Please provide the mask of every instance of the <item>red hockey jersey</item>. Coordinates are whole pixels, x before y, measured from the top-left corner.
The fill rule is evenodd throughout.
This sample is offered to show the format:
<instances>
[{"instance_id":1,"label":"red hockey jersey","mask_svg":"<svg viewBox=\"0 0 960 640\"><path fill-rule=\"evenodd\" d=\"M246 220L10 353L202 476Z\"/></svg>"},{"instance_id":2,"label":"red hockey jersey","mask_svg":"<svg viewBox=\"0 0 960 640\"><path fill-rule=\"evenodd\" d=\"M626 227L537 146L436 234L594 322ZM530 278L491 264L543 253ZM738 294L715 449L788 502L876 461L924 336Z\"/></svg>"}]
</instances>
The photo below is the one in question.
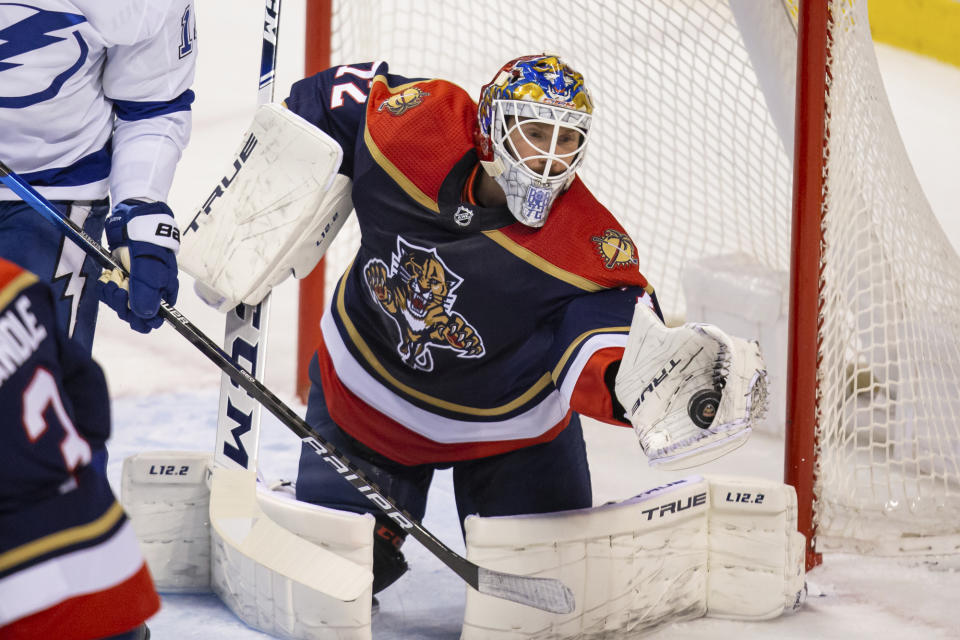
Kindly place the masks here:
<instances>
[{"instance_id":1,"label":"red hockey jersey","mask_svg":"<svg viewBox=\"0 0 960 640\"><path fill-rule=\"evenodd\" d=\"M0 638L7 640L50 638L81 640L111 636L136 627L159 609L159 601L131 525L103 474L90 466L92 449L102 447L110 431L109 400L101 368L57 327L51 291L32 274L0 258L0 448Z\"/></svg>"}]
</instances>

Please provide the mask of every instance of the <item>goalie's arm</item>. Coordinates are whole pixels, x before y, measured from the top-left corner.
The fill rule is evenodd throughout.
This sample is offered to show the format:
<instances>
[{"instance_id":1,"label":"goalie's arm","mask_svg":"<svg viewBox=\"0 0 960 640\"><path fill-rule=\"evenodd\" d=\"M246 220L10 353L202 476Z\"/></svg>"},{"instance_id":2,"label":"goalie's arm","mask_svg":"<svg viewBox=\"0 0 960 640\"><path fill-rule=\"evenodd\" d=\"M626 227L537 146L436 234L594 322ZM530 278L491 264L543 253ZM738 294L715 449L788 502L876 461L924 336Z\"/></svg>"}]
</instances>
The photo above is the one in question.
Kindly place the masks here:
<instances>
[{"instance_id":1,"label":"goalie's arm","mask_svg":"<svg viewBox=\"0 0 960 640\"><path fill-rule=\"evenodd\" d=\"M631 426L629 421L615 393L614 382L617 370L626 345L634 305L639 298L656 309L656 297L639 286L630 286L590 293L573 300L566 306L554 332L554 342L550 360L555 363L552 372L556 385L573 410L582 415L617 426Z\"/></svg>"},{"instance_id":2,"label":"goalie's arm","mask_svg":"<svg viewBox=\"0 0 960 640\"><path fill-rule=\"evenodd\" d=\"M761 418L765 410L767 389L766 372L758 344L730 336L717 327L704 324L690 324L670 329L645 305L637 304L627 343L615 382L616 394L627 413L643 448L651 462L665 468L686 468L710 461L740 446L748 438L753 423Z\"/></svg>"}]
</instances>

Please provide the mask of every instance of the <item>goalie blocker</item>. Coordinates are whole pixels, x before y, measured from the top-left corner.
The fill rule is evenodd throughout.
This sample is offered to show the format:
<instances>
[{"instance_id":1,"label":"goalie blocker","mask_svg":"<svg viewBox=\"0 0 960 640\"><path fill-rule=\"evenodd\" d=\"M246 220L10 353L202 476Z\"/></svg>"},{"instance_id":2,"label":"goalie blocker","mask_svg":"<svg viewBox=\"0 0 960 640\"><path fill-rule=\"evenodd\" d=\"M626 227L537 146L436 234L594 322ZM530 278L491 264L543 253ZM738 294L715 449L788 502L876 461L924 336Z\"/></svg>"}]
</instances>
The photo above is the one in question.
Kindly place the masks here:
<instances>
[{"instance_id":1,"label":"goalie blocker","mask_svg":"<svg viewBox=\"0 0 960 640\"><path fill-rule=\"evenodd\" d=\"M767 374L758 344L730 336L715 326L704 324L689 324L676 328L667 328L645 304L637 303L626 346L615 381L615 390L651 464L667 469L682 469L706 463L735 449L746 441L754 423L763 417L767 401Z\"/></svg>"},{"instance_id":2,"label":"goalie blocker","mask_svg":"<svg viewBox=\"0 0 960 640\"><path fill-rule=\"evenodd\" d=\"M351 179L337 173L342 159L342 149L333 138L279 104L266 104L259 107L228 170L183 231L179 266L196 279L195 291L210 305L225 312L242 303L255 306L275 286L291 275L301 279L312 271L352 211Z\"/></svg>"}]
</instances>

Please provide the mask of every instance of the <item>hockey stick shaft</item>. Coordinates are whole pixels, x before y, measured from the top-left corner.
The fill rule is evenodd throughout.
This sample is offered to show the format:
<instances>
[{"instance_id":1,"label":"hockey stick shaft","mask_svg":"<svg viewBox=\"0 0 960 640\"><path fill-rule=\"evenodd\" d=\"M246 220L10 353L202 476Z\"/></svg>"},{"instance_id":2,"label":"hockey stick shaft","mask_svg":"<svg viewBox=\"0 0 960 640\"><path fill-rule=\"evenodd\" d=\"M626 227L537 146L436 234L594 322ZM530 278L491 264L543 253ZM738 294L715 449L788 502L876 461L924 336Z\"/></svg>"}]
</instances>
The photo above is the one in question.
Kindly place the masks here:
<instances>
[{"instance_id":1,"label":"hockey stick shaft","mask_svg":"<svg viewBox=\"0 0 960 640\"><path fill-rule=\"evenodd\" d=\"M254 377L236 365L226 353L172 306L161 299L159 315L250 395L259 402L377 508L397 523L472 587L482 593L557 613L571 613L574 609L574 595L560 580L516 575L482 568L453 551L416 520L402 510L359 470L357 466L311 429L307 423ZM48 201L0 160L0 181L50 222L62 230L67 237L97 261L104 268L125 271L101 245L82 230L76 223L65 217Z\"/></svg>"},{"instance_id":2,"label":"hockey stick shaft","mask_svg":"<svg viewBox=\"0 0 960 640\"><path fill-rule=\"evenodd\" d=\"M281 0L265 0L264 22L262 41L261 64L258 97L258 104L270 103L273 99L275 83L278 49L280 12L281 8Z\"/></svg>"},{"instance_id":3,"label":"hockey stick shaft","mask_svg":"<svg viewBox=\"0 0 960 640\"><path fill-rule=\"evenodd\" d=\"M214 462L217 466L256 469L258 465L261 415L261 406L224 374L221 383L214 451ZM266 363L267 333L269 329L272 294L268 293L257 305L240 304L225 314L223 347L247 373L263 380ZM257 104L261 105L273 101L279 47L281 0L265 0L261 36L261 52ZM183 230L184 239L194 230L191 225ZM217 182L214 193L220 193L221 182Z\"/></svg>"}]
</instances>

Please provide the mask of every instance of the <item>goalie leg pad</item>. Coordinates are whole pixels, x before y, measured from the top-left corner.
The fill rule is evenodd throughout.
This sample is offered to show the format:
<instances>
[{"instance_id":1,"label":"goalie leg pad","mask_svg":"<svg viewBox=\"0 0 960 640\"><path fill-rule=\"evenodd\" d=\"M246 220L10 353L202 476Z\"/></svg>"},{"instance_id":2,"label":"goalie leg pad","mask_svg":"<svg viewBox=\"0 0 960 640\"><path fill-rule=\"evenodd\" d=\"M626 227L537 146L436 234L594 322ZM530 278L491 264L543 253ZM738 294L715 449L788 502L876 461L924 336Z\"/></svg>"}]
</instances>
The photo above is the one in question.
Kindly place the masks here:
<instances>
[{"instance_id":1,"label":"goalie leg pad","mask_svg":"<svg viewBox=\"0 0 960 640\"><path fill-rule=\"evenodd\" d=\"M743 620L765 620L798 610L806 597L804 555L805 537L797 531L797 500L795 490L788 485L749 477L710 475L710 522L707 606L707 616Z\"/></svg>"},{"instance_id":2,"label":"goalie leg pad","mask_svg":"<svg viewBox=\"0 0 960 640\"><path fill-rule=\"evenodd\" d=\"M491 518L468 517L465 523L468 559L486 567L520 574L560 579L574 591L577 607L573 613L562 616L522 607L468 589L462 636L465 640L567 639L587 637L630 637L666 624L703 616L750 620L768 619L800 605L803 589L802 536L796 532L796 500L792 487L762 479L694 476L649 491L625 501L595 508L540 515Z\"/></svg>"},{"instance_id":3,"label":"goalie leg pad","mask_svg":"<svg viewBox=\"0 0 960 640\"><path fill-rule=\"evenodd\" d=\"M212 553L211 577L214 590L234 613L250 626L270 634L299 639L328 637L366 639L371 638L372 560L371 546L373 518L310 505L280 494L258 491L253 471L217 468L213 471L210 506ZM308 533L316 544L297 534Z\"/></svg>"},{"instance_id":4,"label":"goalie leg pad","mask_svg":"<svg viewBox=\"0 0 960 640\"><path fill-rule=\"evenodd\" d=\"M212 454L186 451L157 451L138 454L124 459L121 480L121 503L130 519L158 591L168 593L210 591L209 490L206 480L212 458Z\"/></svg>"}]
</instances>

